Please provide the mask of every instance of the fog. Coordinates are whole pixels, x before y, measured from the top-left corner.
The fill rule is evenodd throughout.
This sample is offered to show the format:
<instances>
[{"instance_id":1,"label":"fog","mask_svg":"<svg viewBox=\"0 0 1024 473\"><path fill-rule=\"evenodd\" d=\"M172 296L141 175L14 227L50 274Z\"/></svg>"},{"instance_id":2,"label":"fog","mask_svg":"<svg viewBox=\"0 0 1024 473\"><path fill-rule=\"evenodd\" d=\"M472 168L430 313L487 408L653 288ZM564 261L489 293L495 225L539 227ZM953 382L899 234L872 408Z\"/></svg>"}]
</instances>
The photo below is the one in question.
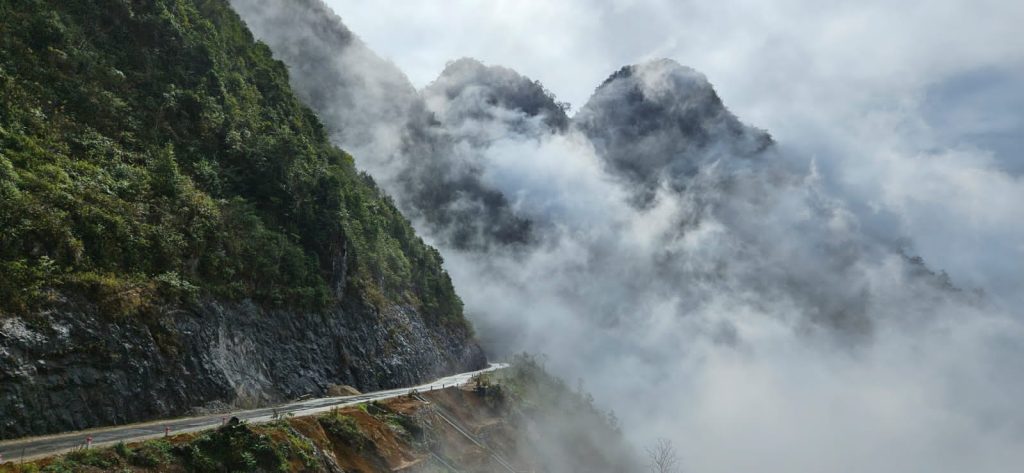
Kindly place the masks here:
<instances>
[{"instance_id":1,"label":"fog","mask_svg":"<svg viewBox=\"0 0 1024 473\"><path fill-rule=\"evenodd\" d=\"M1006 27L1001 20L983 28L981 12L1014 15L1019 9L984 3L969 11L950 1L921 11L887 11L884 5L819 8L798 2L745 6L765 17L760 27L740 31L736 12L655 2L569 2L549 9L533 2L472 11L452 6L449 21L476 14L484 25L502 11L508 24L535 19L515 48L527 48L541 59L517 64L526 54L494 45L495 63L547 74L537 63L562 60L563 68L550 74L556 91L569 90L574 114L538 81L505 67L464 59L438 66L440 76L416 88L397 65L379 57L317 2L232 1L252 29L290 68L292 84L344 148L390 192L424 237L438 248L483 342L493 357L523 351L547 354L548 367L570 381L580 378L601 406L615 410L629 439L641 448L662 436L674 441L686 472L1012 471L1024 462L1024 415L1017 405L1024 396L1024 329L1021 325L1024 184L1013 170L1019 149L981 139L1009 130L1020 116L1004 109L996 127L979 121L950 140L958 126L925 114L958 94L935 84L973 68L1015 69L1024 57L1020 43L985 43ZM915 21L897 33L892 15L922 13L936 25L958 17L967 36L953 44ZM595 60L605 43L580 40L603 24L621 40L614 52ZM798 31L822 41L797 47L785 27L795 18L821 20ZM658 38L671 24L704 19L711 25ZM497 27L470 46L477 49L514 33ZM396 8L415 20L438 15L404 3ZM337 1L338 14L366 15L369 9ZM959 98L959 117L985 115ZM437 19L433 36L460 36ZM684 66L685 54L701 46L710 51ZM875 27L889 43L884 48L867 35ZM535 30L571 18L559 31ZM862 50L874 47L880 57L864 60ZM722 78L724 93L703 72ZM373 36L403 32L377 28ZM587 72L567 79L567 69Z\"/></svg>"}]
</instances>

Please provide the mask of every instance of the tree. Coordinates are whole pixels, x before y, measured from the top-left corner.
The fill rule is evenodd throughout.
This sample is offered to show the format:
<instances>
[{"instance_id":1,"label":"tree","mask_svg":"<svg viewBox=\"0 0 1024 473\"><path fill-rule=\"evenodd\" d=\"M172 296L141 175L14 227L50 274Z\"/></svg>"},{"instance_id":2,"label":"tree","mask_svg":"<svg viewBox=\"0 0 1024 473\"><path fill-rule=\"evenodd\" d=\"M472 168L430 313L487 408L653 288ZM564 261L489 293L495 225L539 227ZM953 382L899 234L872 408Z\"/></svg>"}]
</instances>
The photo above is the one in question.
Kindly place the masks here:
<instances>
[{"instance_id":1,"label":"tree","mask_svg":"<svg viewBox=\"0 0 1024 473\"><path fill-rule=\"evenodd\" d=\"M653 446L647 449L647 454L649 462L648 467L650 472L655 473L677 473L679 470L679 460L670 440L663 438L659 438Z\"/></svg>"}]
</instances>

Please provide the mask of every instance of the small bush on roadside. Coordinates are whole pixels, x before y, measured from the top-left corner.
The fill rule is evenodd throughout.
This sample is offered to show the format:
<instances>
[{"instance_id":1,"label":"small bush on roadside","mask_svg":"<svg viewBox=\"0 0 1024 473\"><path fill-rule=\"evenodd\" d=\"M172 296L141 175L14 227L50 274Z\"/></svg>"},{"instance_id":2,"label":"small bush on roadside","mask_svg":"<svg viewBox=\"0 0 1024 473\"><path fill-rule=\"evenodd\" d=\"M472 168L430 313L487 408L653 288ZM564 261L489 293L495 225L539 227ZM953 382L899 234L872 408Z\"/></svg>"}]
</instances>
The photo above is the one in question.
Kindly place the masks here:
<instances>
[{"instance_id":1,"label":"small bush on roadside","mask_svg":"<svg viewBox=\"0 0 1024 473\"><path fill-rule=\"evenodd\" d=\"M168 442L164 440L151 440L144 443L131 454L129 461L132 465L151 468L156 467L170 463L173 459L172 452L172 445Z\"/></svg>"},{"instance_id":2,"label":"small bush on roadside","mask_svg":"<svg viewBox=\"0 0 1024 473\"><path fill-rule=\"evenodd\" d=\"M86 449L72 452L64 458L69 462L85 466L95 467L105 470L109 470L121 464L121 460L113 451L102 449Z\"/></svg>"},{"instance_id":3,"label":"small bush on roadside","mask_svg":"<svg viewBox=\"0 0 1024 473\"><path fill-rule=\"evenodd\" d=\"M226 471L288 471L287 455L276 447L269 436L257 432L246 424L238 422L229 424L199 437L189 444L178 448L177 452L183 459L189 470L202 473L212 473Z\"/></svg>"}]
</instances>

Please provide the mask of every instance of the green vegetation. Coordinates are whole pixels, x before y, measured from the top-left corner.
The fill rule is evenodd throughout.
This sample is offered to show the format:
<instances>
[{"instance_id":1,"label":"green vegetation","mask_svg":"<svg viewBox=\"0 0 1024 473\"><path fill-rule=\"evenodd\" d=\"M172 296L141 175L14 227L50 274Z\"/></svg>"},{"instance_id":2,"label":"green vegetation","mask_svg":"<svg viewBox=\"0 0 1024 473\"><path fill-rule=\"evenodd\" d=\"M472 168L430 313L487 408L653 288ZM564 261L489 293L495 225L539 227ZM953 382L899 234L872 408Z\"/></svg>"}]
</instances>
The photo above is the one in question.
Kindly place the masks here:
<instances>
[{"instance_id":1,"label":"green vegetation","mask_svg":"<svg viewBox=\"0 0 1024 473\"><path fill-rule=\"evenodd\" d=\"M360 429L356 419L349 415L343 414L336 410L332 410L329 414L319 417L318 421L325 431L334 437L355 448L360 451L368 448L372 446L372 442L366 437Z\"/></svg>"},{"instance_id":2,"label":"green vegetation","mask_svg":"<svg viewBox=\"0 0 1024 473\"><path fill-rule=\"evenodd\" d=\"M162 471L168 469L198 473L276 471L282 472L307 470L319 471L315 448L309 439L301 436L284 421L253 427L243 423L233 423L179 444L173 444L165 440L152 440L133 446L119 444L111 448L82 449L44 462L1 466L0 471L23 473L45 473L126 471Z\"/></svg>"},{"instance_id":3,"label":"green vegetation","mask_svg":"<svg viewBox=\"0 0 1024 473\"><path fill-rule=\"evenodd\" d=\"M310 452L314 447L306 440L299 439L285 423L276 423L254 428L241 423L225 426L178 447L175 452L189 471L211 473L222 471L291 471L289 459L300 459L303 464L312 467L313 461ZM278 432L280 439L274 439L272 432Z\"/></svg>"},{"instance_id":4,"label":"green vegetation","mask_svg":"<svg viewBox=\"0 0 1024 473\"><path fill-rule=\"evenodd\" d=\"M143 443L135 450L128 449L127 447L115 447L114 451L118 453L131 464L136 466L153 468L168 464L173 461L172 450L172 445L164 440L151 440Z\"/></svg>"},{"instance_id":5,"label":"green vegetation","mask_svg":"<svg viewBox=\"0 0 1024 473\"><path fill-rule=\"evenodd\" d=\"M286 68L255 40L225 0L0 0L0 275L0 313L22 313L42 309L61 295L82 297L113 317L145 316L164 304L185 304L200 298L251 299L263 305L324 309L350 294L379 307L394 303L415 305L436 323L465 325L461 304L435 250L425 245L369 177L356 171L352 157L330 145L318 120L290 92Z\"/></svg>"}]
</instances>

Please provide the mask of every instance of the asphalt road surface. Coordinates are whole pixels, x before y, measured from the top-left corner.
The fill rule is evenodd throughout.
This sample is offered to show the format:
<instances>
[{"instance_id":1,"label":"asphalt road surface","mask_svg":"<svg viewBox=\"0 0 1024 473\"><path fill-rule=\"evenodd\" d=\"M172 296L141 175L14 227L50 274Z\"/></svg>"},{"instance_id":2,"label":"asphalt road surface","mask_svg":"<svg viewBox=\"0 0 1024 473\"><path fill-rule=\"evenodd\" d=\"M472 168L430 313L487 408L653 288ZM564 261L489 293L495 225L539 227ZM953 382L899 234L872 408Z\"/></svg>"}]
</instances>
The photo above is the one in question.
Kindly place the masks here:
<instances>
[{"instance_id":1,"label":"asphalt road surface","mask_svg":"<svg viewBox=\"0 0 1024 473\"><path fill-rule=\"evenodd\" d=\"M335 408L408 395L414 391L425 392L469 383L475 375L503 368L506 364L492 364L487 369L453 375L423 385L381 391L351 396L331 397L304 400L276 406L193 417L162 420L38 437L32 437L0 442L0 464L51 456L85 447L90 438L92 447L108 446L121 442L130 443L171 435L212 429L221 425L227 419L234 417L252 423L268 422L281 415L306 416L328 411Z\"/></svg>"}]
</instances>

